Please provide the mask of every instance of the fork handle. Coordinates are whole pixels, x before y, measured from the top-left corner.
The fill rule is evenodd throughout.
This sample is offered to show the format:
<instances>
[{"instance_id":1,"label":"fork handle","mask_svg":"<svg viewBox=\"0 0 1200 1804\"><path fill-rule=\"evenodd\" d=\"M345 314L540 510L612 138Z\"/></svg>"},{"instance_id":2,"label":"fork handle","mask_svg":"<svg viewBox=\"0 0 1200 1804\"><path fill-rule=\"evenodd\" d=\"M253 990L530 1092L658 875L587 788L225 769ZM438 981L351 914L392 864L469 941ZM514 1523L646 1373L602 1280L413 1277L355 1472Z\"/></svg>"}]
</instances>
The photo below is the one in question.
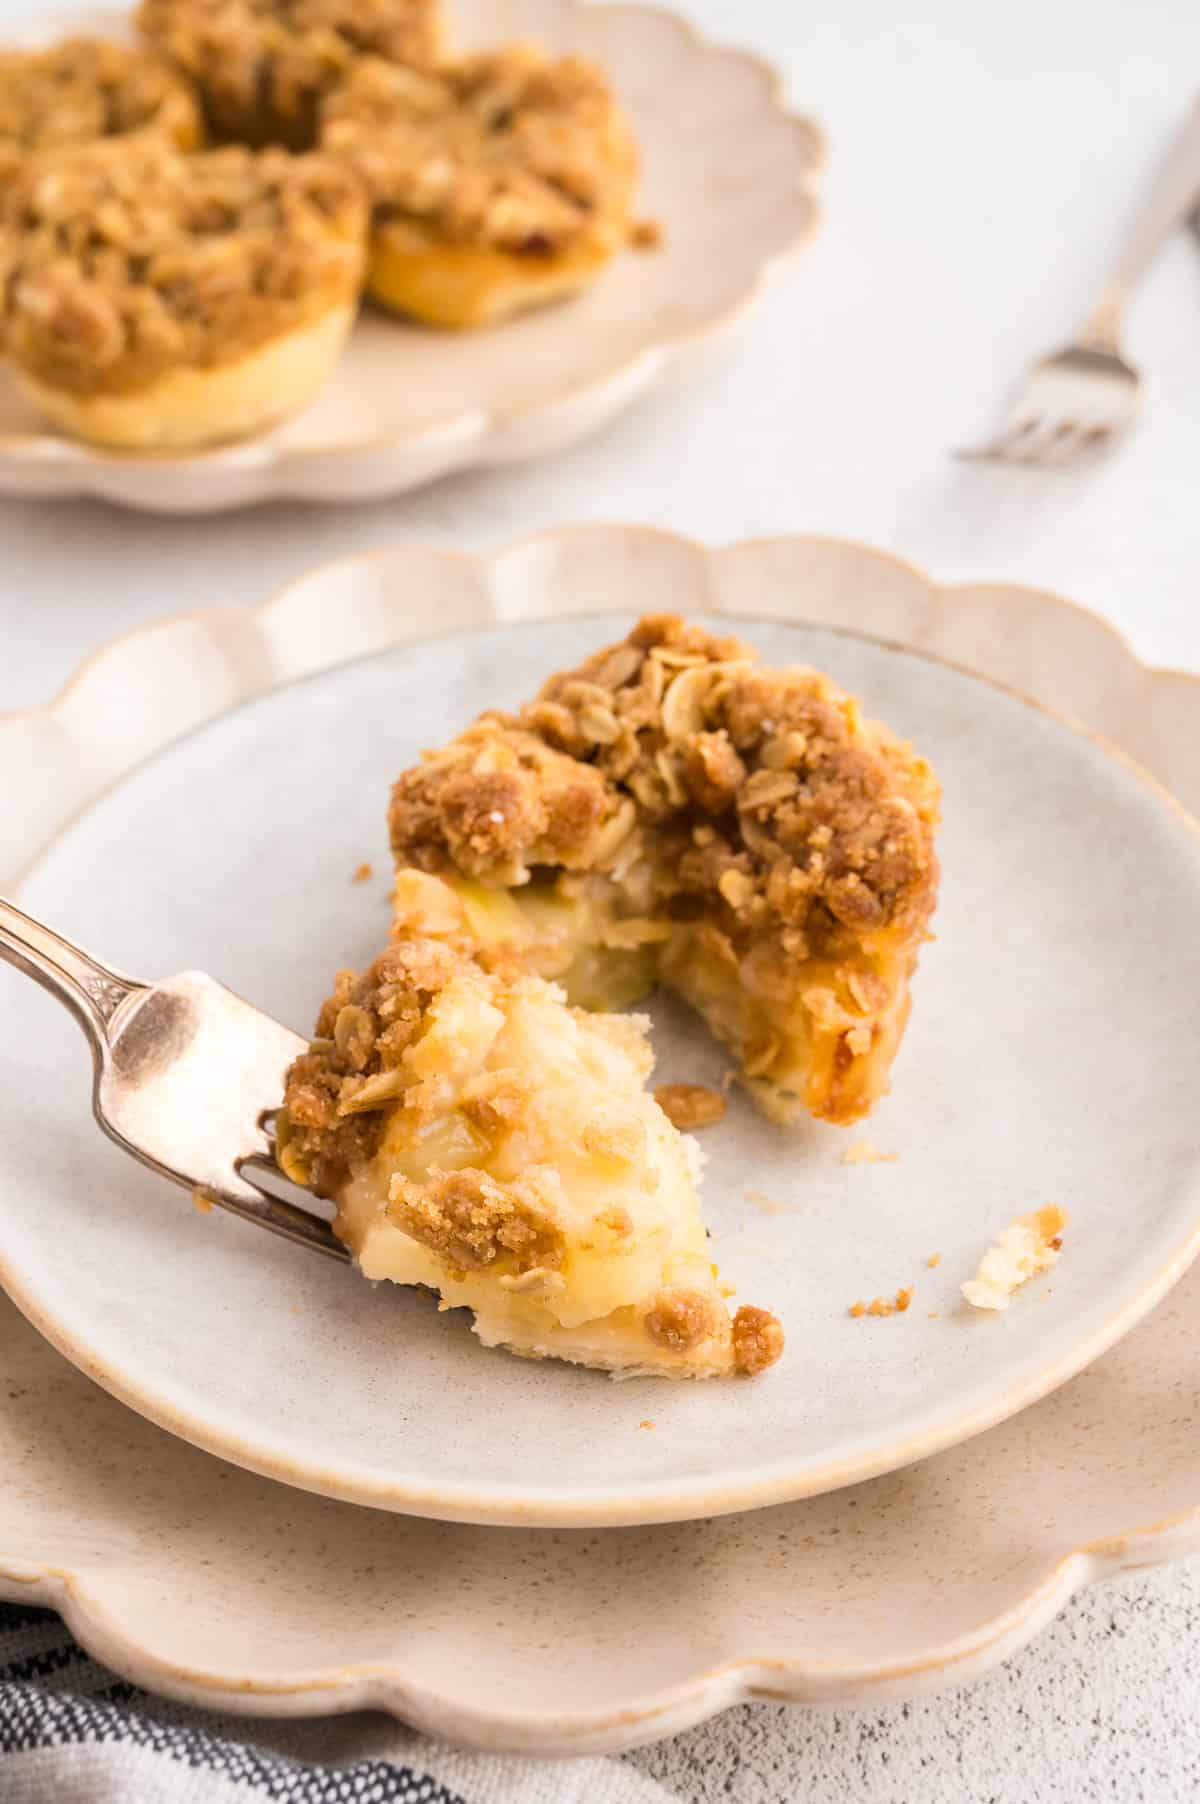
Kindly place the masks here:
<instances>
[{"instance_id":1,"label":"fork handle","mask_svg":"<svg viewBox=\"0 0 1200 1804\"><path fill-rule=\"evenodd\" d=\"M1105 290L1090 314L1081 335L1081 341L1115 353L1118 318L1125 301L1169 237L1181 226L1200 196L1200 98L1196 99L1161 159L1146 199L1113 266Z\"/></svg>"},{"instance_id":2,"label":"fork handle","mask_svg":"<svg viewBox=\"0 0 1200 1804\"><path fill-rule=\"evenodd\" d=\"M75 945L0 896L0 958L31 977L67 1006L80 1022L98 1055L107 1046L109 1025L120 1004L129 996L141 992L144 986L100 963Z\"/></svg>"}]
</instances>

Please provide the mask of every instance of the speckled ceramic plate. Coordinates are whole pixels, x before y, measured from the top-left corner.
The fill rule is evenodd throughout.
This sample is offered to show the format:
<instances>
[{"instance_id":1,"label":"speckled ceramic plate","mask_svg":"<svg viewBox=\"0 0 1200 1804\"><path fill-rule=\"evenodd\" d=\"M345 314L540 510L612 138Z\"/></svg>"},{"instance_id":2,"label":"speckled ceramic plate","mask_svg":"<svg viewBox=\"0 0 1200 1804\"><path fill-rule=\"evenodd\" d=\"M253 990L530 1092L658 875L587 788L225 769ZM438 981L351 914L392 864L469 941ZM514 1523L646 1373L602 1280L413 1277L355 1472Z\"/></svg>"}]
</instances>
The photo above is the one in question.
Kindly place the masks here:
<instances>
[{"instance_id":1,"label":"speckled ceramic plate","mask_svg":"<svg viewBox=\"0 0 1200 1804\"><path fill-rule=\"evenodd\" d=\"M816 220L811 183L822 152L818 129L786 111L773 70L756 58L706 42L683 20L649 6L585 4L580 0L451 0L454 40L463 48L525 38L599 59L631 117L641 153L638 213L662 221L665 242L652 254L625 254L579 299L485 331L459 335L420 330L365 309L332 380L308 408L263 436L198 455L110 455L58 434L0 378L0 494L95 495L129 507L166 512L208 512L285 497L338 502L374 500L467 467L517 462L558 452L600 428L710 335L734 322L778 264L801 248ZM122 34L128 13L112 6L80 12L39 11L18 39L37 42L71 31Z\"/></svg>"},{"instance_id":2,"label":"speckled ceramic plate","mask_svg":"<svg viewBox=\"0 0 1200 1804\"><path fill-rule=\"evenodd\" d=\"M30 1319L93 1378L157 1422L240 1465L342 1498L454 1520L571 1525L686 1519L813 1494L904 1464L979 1432L1064 1381L1132 1326L1188 1264L1197 1244L1200 841L1189 818L1139 769L1061 719L941 661L845 629L883 624L882 560L815 541L708 554L657 535L612 530L557 535L488 561L412 548L324 570L257 616L231 612L148 630L92 666L53 712L10 722L0 742L13 868L49 836L56 815L85 804L19 883L18 899L125 968L153 975L200 965L302 1029L339 964L366 960L387 933L384 803L394 771L488 704L516 703L547 674L623 629L632 611L670 602L698 615L737 613L768 658L823 665L932 756L945 782L944 892L893 1094L865 1130L894 1163L847 1167L840 1156L854 1135L814 1124L779 1131L735 1101L732 1121L708 1132L705 1207L724 1274L785 1321L789 1348L781 1366L753 1384L621 1384L560 1364L531 1365L479 1347L461 1314L439 1315L421 1295L363 1281L218 1214L204 1217L101 1140L89 1121L85 1048L72 1022L29 982L0 972L1 1280ZM1071 1211L1064 1261L1000 1317L967 1310L957 1293L990 1239L1014 1215L1051 1200ZM661 1010L657 1038L665 1077L714 1077L721 1057L681 1013ZM907 1315L853 1321L849 1303L915 1283ZM800 621L812 607L841 614L838 627ZM350 874L367 858L379 875L356 888ZM433 618L448 636L419 636Z\"/></svg>"}]
</instances>

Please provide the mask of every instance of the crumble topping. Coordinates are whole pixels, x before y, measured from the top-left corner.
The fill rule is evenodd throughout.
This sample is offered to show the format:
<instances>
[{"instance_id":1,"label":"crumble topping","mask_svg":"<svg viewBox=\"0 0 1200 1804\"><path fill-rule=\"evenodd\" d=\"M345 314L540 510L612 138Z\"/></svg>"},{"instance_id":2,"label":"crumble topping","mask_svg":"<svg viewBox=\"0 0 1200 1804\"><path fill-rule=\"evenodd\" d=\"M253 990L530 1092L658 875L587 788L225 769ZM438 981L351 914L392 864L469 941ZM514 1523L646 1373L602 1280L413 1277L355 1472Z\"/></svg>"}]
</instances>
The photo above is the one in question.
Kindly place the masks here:
<instances>
[{"instance_id":1,"label":"crumble topping","mask_svg":"<svg viewBox=\"0 0 1200 1804\"><path fill-rule=\"evenodd\" d=\"M438 57L442 35L437 0L142 0L137 16L139 28L154 45L200 87L213 130L224 137L245 137L258 143L279 141L295 149L310 148L315 141L318 100L366 54L404 64L431 64Z\"/></svg>"},{"instance_id":2,"label":"crumble topping","mask_svg":"<svg viewBox=\"0 0 1200 1804\"><path fill-rule=\"evenodd\" d=\"M688 1083L658 1085L654 1092L654 1098L675 1127L686 1132L714 1124L722 1119L727 1109L726 1097L706 1086Z\"/></svg>"},{"instance_id":3,"label":"crumble topping","mask_svg":"<svg viewBox=\"0 0 1200 1804\"><path fill-rule=\"evenodd\" d=\"M404 1053L425 1026L432 1003L468 962L449 945L428 941L398 939L361 974L346 969L337 974L333 995L322 1005L309 1051L296 1060L288 1072L283 1110L276 1123L277 1159L286 1176L324 1196L332 1196L354 1169L369 1160L378 1148L387 1109L406 1095L413 1083L400 1067Z\"/></svg>"},{"instance_id":4,"label":"crumble topping","mask_svg":"<svg viewBox=\"0 0 1200 1804\"><path fill-rule=\"evenodd\" d=\"M932 842L940 792L929 765L880 726L863 721L857 702L816 671L763 669L742 643L664 615L643 618L626 641L595 654L575 671L554 676L519 714L488 713L450 745L400 777L393 792L389 826L397 862L432 872L456 871L501 888L524 884L539 865L611 874L655 916L703 922L706 955L744 970L760 993L786 993L801 962L852 957L866 938L886 930L911 942L911 964L934 904L938 871ZM843 983L814 982L802 999L819 1025L851 1037L887 998L887 986L867 968L850 968Z\"/></svg>"},{"instance_id":5,"label":"crumble topping","mask_svg":"<svg viewBox=\"0 0 1200 1804\"><path fill-rule=\"evenodd\" d=\"M960 1286L965 1300L976 1309L1007 1310L1013 1293L1028 1280L1056 1263L1062 1248L1062 1233L1067 1223L1067 1215L1061 1208L1051 1205L1015 1219L986 1252L973 1278Z\"/></svg>"},{"instance_id":6,"label":"crumble topping","mask_svg":"<svg viewBox=\"0 0 1200 1804\"><path fill-rule=\"evenodd\" d=\"M781 1324L774 1315L757 1307L747 1305L739 1308L734 1316L732 1328L734 1359L737 1369L748 1376L756 1375L778 1361L784 1348L784 1333Z\"/></svg>"},{"instance_id":7,"label":"crumble topping","mask_svg":"<svg viewBox=\"0 0 1200 1804\"><path fill-rule=\"evenodd\" d=\"M645 1319L647 1335L655 1344L675 1352L686 1352L709 1338L715 1331L717 1324L710 1299L700 1292L672 1285L660 1291Z\"/></svg>"},{"instance_id":8,"label":"crumble topping","mask_svg":"<svg viewBox=\"0 0 1200 1804\"><path fill-rule=\"evenodd\" d=\"M526 1278L551 1271L560 1264L566 1247L563 1233L544 1201L512 1184L500 1185L481 1170L466 1168L445 1172L432 1167L425 1181L393 1178L387 1213L395 1225L462 1270L481 1270L508 1254ZM534 1287L525 1284L519 1287L526 1291Z\"/></svg>"},{"instance_id":9,"label":"crumble topping","mask_svg":"<svg viewBox=\"0 0 1200 1804\"><path fill-rule=\"evenodd\" d=\"M157 57L107 40L73 37L42 51L0 50L0 176L10 175L22 154L148 131L187 146L199 137L199 114L189 91Z\"/></svg>"},{"instance_id":10,"label":"crumble topping","mask_svg":"<svg viewBox=\"0 0 1200 1804\"><path fill-rule=\"evenodd\" d=\"M42 155L19 170L0 202L0 278L6 346L22 367L51 386L83 394L133 392L173 369L226 363L352 299L358 290L365 253L365 209L352 175L328 158L230 149L187 157L145 139Z\"/></svg>"},{"instance_id":11,"label":"crumble topping","mask_svg":"<svg viewBox=\"0 0 1200 1804\"><path fill-rule=\"evenodd\" d=\"M421 224L445 240L528 254L551 253L624 212L633 175L633 146L602 72L596 65L573 55L551 60L533 46L517 45L447 63L434 71L418 71L371 59L364 59L322 107L321 145L348 158L365 182L381 226L400 219Z\"/></svg>"}]
</instances>

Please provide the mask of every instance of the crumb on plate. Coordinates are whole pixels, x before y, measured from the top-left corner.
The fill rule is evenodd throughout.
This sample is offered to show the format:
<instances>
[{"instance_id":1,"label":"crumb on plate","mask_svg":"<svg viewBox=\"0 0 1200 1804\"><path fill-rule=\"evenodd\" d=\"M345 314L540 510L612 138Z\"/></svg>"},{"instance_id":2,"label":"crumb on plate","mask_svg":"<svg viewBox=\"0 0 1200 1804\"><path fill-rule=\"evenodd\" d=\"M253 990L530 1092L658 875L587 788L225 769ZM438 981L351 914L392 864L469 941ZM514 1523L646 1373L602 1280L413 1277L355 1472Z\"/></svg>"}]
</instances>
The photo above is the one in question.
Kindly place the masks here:
<instances>
[{"instance_id":1,"label":"crumb on plate","mask_svg":"<svg viewBox=\"0 0 1200 1804\"><path fill-rule=\"evenodd\" d=\"M765 1214L775 1216L800 1212L798 1208L774 1200L761 1190L749 1188L744 1194L747 1202Z\"/></svg>"},{"instance_id":2,"label":"crumb on plate","mask_svg":"<svg viewBox=\"0 0 1200 1804\"><path fill-rule=\"evenodd\" d=\"M664 229L661 221L651 218L634 221L630 229L629 240L634 249L645 251L660 248L664 241Z\"/></svg>"},{"instance_id":3,"label":"crumb on plate","mask_svg":"<svg viewBox=\"0 0 1200 1804\"><path fill-rule=\"evenodd\" d=\"M356 868L352 877L352 883L361 884L369 881L373 876L373 865L368 861L363 861Z\"/></svg>"},{"instance_id":4,"label":"crumb on plate","mask_svg":"<svg viewBox=\"0 0 1200 1804\"><path fill-rule=\"evenodd\" d=\"M1015 1218L985 1253L973 1278L962 1284L962 1295L972 1307L989 1310L1007 1310L1013 1293L1031 1278L1055 1264L1062 1248L1062 1232L1068 1221L1066 1213L1055 1205L1049 1205L1029 1214Z\"/></svg>"},{"instance_id":5,"label":"crumb on plate","mask_svg":"<svg viewBox=\"0 0 1200 1804\"><path fill-rule=\"evenodd\" d=\"M689 1083L671 1083L658 1086L654 1092L654 1098L673 1125L681 1131L687 1132L714 1124L722 1119L726 1112L726 1099L722 1094L705 1085Z\"/></svg>"},{"instance_id":6,"label":"crumb on plate","mask_svg":"<svg viewBox=\"0 0 1200 1804\"><path fill-rule=\"evenodd\" d=\"M940 1252L934 1252L929 1255L925 1262L927 1269L935 1269L941 1262L941 1256Z\"/></svg>"},{"instance_id":7,"label":"crumb on plate","mask_svg":"<svg viewBox=\"0 0 1200 1804\"><path fill-rule=\"evenodd\" d=\"M855 1141L841 1154L841 1164L848 1166L867 1164L881 1164L898 1162L899 1154L894 1152L890 1153L881 1152L869 1140Z\"/></svg>"}]
</instances>

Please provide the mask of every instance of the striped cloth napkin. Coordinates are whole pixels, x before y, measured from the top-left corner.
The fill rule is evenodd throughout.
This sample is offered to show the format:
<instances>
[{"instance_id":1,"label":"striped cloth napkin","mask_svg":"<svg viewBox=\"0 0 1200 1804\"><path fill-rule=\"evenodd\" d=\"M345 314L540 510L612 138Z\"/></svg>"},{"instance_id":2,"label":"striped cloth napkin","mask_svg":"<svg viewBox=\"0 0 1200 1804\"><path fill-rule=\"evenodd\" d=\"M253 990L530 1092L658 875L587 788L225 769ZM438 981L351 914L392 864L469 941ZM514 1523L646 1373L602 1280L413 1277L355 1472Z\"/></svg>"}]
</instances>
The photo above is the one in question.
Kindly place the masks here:
<instances>
[{"instance_id":1,"label":"striped cloth napkin","mask_svg":"<svg viewBox=\"0 0 1200 1804\"><path fill-rule=\"evenodd\" d=\"M95 1663L75 1644L59 1617L49 1612L0 1604L0 1799L5 1804L260 1804L453 1804L672 1804L667 1793L632 1767L617 1760L532 1761L516 1757L461 1753L417 1735L378 1713L280 1722L216 1716L152 1698Z\"/></svg>"}]
</instances>

